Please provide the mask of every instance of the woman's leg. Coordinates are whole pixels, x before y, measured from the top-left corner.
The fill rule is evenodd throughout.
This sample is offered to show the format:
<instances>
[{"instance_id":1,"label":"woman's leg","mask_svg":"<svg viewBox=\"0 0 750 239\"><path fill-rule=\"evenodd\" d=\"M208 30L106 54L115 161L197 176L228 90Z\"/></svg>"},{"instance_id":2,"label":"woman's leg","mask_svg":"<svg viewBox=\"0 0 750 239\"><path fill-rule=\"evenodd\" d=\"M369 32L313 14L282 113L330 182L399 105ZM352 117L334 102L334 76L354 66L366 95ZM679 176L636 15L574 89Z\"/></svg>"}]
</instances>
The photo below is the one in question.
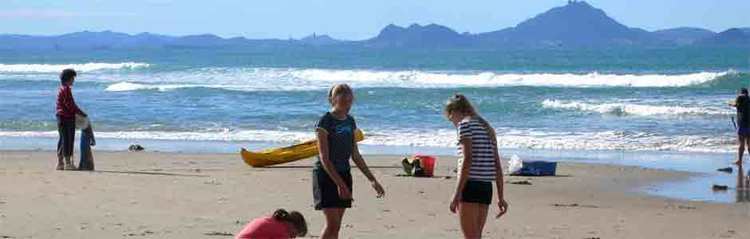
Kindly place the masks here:
<instances>
[{"instance_id":1,"label":"woman's leg","mask_svg":"<svg viewBox=\"0 0 750 239\"><path fill-rule=\"evenodd\" d=\"M476 230L477 230L479 236L481 237L484 227L485 226L488 212L489 205L483 204L478 204L477 223L478 221L477 226Z\"/></svg>"},{"instance_id":2,"label":"woman's leg","mask_svg":"<svg viewBox=\"0 0 750 239\"><path fill-rule=\"evenodd\" d=\"M461 202L459 205L459 213L461 228L465 239L476 239L481 238L481 233L477 231L478 227L477 226L479 222L477 221L479 213L481 204L475 203Z\"/></svg>"},{"instance_id":3,"label":"woman's leg","mask_svg":"<svg viewBox=\"0 0 750 239\"><path fill-rule=\"evenodd\" d=\"M58 130L59 138L57 148L57 155L58 161L56 167L57 170L63 170L64 168L63 160L64 154L63 142L64 138L65 137L63 132L64 128L62 121L58 119Z\"/></svg>"},{"instance_id":4,"label":"woman's leg","mask_svg":"<svg viewBox=\"0 0 750 239\"><path fill-rule=\"evenodd\" d=\"M326 224L325 224L320 237L323 239L337 239L342 221L342 219L346 209L344 208L325 208L322 210L325 216L326 220Z\"/></svg>"},{"instance_id":5,"label":"woman's leg","mask_svg":"<svg viewBox=\"0 0 750 239\"><path fill-rule=\"evenodd\" d=\"M74 150L75 132L75 121L64 121L63 125L64 131L64 140L63 144L64 150L65 170L76 170L74 163L72 162L72 158Z\"/></svg>"},{"instance_id":6,"label":"woman's leg","mask_svg":"<svg viewBox=\"0 0 750 239\"><path fill-rule=\"evenodd\" d=\"M744 136L740 134L738 134L738 142L739 144L737 154L737 159L734 163L738 164L742 163L743 155L745 150L746 140Z\"/></svg>"}]
</instances>

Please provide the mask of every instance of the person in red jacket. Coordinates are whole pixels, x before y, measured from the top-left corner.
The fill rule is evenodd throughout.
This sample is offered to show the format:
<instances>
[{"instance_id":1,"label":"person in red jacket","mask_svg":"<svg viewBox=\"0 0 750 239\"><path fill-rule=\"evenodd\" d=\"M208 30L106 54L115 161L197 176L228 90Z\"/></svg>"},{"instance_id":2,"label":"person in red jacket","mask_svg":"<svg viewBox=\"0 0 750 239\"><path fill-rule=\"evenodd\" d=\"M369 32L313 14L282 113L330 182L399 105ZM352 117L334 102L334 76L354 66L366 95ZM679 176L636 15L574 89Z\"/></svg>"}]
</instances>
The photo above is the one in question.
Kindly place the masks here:
<instances>
[{"instance_id":1,"label":"person in red jacket","mask_svg":"<svg viewBox=\"0 0 750 239\"><path fill-rule=\"evenodd\" d=\"M73 97L71 89L77 75L74 69L66 69L61 72L60 76L61 84L58 90L56 105L56 114L59 137L57 148L58 163L57 164L57 170L75 170L76 168L71 159L73 154L75 135L75 118L77 114L87 118L87 115L76 104Z\"/></svg>"},{"instance_id":2,"label":"person in red jacket","mask_svg":"<svg viewBox=\"0 0 750 239\"><path fill-rule=\"evenodd\" d=\"M281 239L303 237L307 234L307 224L303 216L299 212L295 211L288 212L283 209L279 209L274 212L272 216L257 218L248 223L235 237L235 239Z\"/></svg>"}]
</instances>

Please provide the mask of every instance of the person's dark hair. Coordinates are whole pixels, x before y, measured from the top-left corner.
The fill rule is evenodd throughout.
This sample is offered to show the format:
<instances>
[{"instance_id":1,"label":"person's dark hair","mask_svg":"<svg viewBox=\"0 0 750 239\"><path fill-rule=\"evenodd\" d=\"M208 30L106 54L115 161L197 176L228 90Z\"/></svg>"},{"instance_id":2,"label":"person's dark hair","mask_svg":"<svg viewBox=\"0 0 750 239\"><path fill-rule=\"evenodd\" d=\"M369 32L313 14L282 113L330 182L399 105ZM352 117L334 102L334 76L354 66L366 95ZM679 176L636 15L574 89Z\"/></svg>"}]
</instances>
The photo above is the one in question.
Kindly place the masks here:
<instances>
[{"instance_id":1,"label":"person's dark hair","mask_svg":"<svg viewBox=\"0 0 750 239\"><path fill-rule=\"evenodd\" d=\"M740 89L740 93L746 95L748 95L748 89L743 87L743 88Z\"/></svg>"},{"instance_id":2,"label":"person's dark hair","mask_svg":"<svg viewBox=\"0 0 750 239\"><path fill-rule=\"evenodd\" d=\"M295 227L297 234L292 236L303 237L307 234L307 224L302 214L296 211L287 212L286 210L282 209L277 209L273 214L273 218L276 220L287 222L291 224Z\"/></svg>"},{"instance_id":3,"label":"person's dark hair","mask_svg":"<svg viewBox=\"0 0 750 239\"><path fill-rule=\"evenodd\" d=\"M60 77L61 83L67 83L71 81L77 74L75 70L68 68L70 69L65 69L61 72Z\"/></svg>"}]
</instances>

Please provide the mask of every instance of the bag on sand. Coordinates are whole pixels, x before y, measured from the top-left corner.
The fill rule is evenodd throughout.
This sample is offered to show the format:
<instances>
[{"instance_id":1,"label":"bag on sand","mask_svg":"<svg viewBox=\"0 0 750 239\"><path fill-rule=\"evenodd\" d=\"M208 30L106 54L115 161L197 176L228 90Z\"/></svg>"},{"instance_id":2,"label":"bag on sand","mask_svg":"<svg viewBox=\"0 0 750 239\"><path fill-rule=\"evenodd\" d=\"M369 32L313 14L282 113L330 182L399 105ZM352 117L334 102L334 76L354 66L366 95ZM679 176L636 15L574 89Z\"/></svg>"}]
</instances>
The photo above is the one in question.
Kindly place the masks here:
<instances>
[{"instance_id":1,"label":"bag on sand","mask_svg":"<svg viewBox=\"0 0 750 239\"><path fill-rule=\"evenodd\" d=\"M410 163L409 158L403 158L402 161L402 165L403 169L407 176L423 177L425 174L424 169L422 168L420 160L415 158Z\"/></svg>"},{"instance_id":2,"label":"bag on sand","mask_svg":"<svg viewBox=\"0 0 750 239\"><path fill-rule=\"evenodd\" d=\"M514 154L515 155L512 155L510 160L509 161L508 171L507 173L508 175L512 175L516 174L522 169L523 165L523 163L519 156Z\"/></svg>"},{"instance_id":3,"label":"bag on sand","mask_svg":"<svg viewBox=\"0 0 750 239\"><path fill-rule=\"evenodd\" d=\"M93 130L90 124L86 126L88 127L81 130L80 145L80 155L79 170L94 170L94 165L93 156L91 146L96 145L94 137Z\"/></svg>"},{"instance_id":4,"label":"bag on sand","mask_svg":"<svg viewBox=\"0 0 750 239\"><path fill-rule=\"evenodd\" d=\"M413 171L412 175L416 177L422 177L426 176L424 170L421 165L421 163L419 159L414 159L412 163L413 165Z\"/></svg>"}]
</instances>

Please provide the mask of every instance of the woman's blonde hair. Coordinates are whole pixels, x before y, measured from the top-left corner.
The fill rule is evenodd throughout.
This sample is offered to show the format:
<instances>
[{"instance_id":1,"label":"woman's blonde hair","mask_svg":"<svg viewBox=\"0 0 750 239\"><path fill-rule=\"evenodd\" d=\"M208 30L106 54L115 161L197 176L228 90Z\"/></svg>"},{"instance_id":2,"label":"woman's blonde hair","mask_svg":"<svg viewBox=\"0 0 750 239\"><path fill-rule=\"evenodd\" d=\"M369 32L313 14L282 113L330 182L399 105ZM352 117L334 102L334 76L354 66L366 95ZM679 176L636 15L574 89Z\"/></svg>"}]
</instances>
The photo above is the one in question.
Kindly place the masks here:
<instances>
[{"instance_id":1,"label":"woman's blonde hair","mask_svg":"<svg viewBox=\"0 0 750 239\"><path fill-rule=\"evenodd\" d=\"M475 118L479 120L483 125L493 143L493 144L497 144L496 134L494 130L489 123L484 118L480 116L478 112L464 95L460 94L454 94L454 96L449 99L445 105L444 112L446 115L450 115L451 113L458 112Z\"/></svg>"},{"instance_id":2,"label":"woman's blonde hair","mask_svg":"<svg viewBox=\"0 0 750 239\"><path fill-rule=\"evenodd\" d=\"M342 96L353 96L353 91L352 89L349 85L345 84L337 84L333 86L329 89L328 95L328 99L330 104L333 104L334 100L335 97Z\"/></svg>"}]
</instances>

